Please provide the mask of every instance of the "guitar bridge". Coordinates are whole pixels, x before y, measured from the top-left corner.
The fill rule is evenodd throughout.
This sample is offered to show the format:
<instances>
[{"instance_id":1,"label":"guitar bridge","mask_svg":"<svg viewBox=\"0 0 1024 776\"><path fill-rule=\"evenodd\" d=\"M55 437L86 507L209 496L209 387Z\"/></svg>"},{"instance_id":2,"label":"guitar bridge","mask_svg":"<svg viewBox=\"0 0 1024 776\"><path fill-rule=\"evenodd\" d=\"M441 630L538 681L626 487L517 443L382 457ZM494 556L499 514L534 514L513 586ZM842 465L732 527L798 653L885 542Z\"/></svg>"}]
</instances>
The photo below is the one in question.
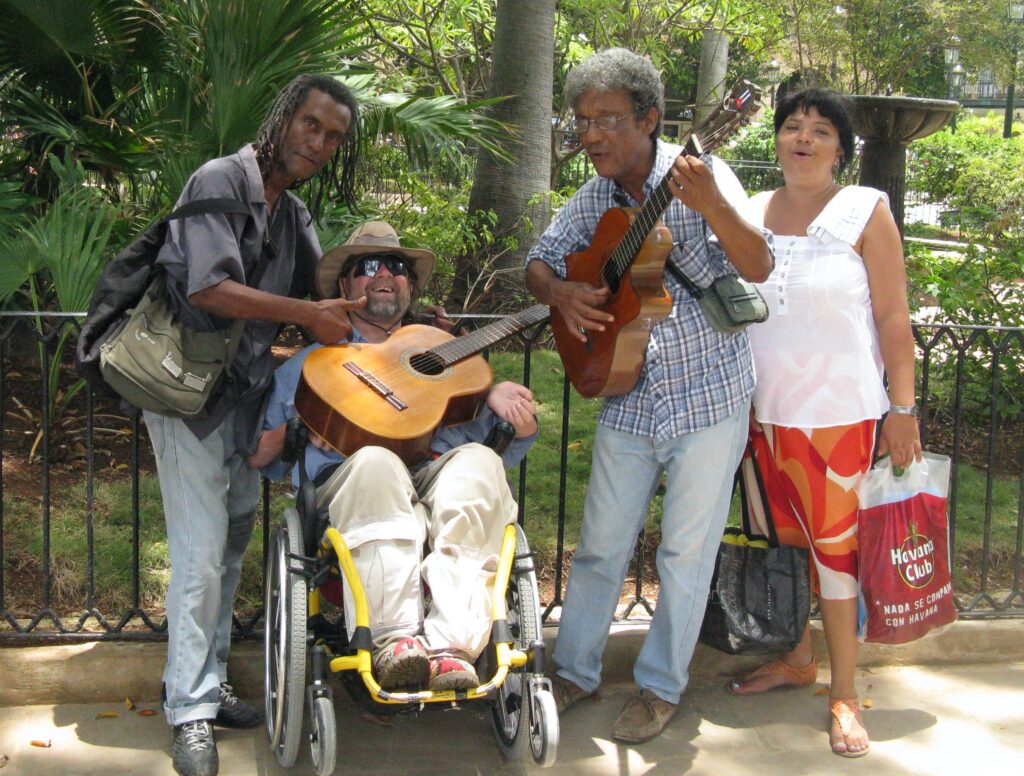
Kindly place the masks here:
<instances>
[{"instance_id":1,"label":"guitar bridge","mask_svg":"<svg viewBox=\"0 0 1024 776\"><path fill-rule=\"evenodd\" d=\"M399 399L389 387L374 376L357 365L351 362L346 362L342 366L368 387L380 396L394 408L399 411L404 411L409 406Z\"/></svg>"}]
</instances>

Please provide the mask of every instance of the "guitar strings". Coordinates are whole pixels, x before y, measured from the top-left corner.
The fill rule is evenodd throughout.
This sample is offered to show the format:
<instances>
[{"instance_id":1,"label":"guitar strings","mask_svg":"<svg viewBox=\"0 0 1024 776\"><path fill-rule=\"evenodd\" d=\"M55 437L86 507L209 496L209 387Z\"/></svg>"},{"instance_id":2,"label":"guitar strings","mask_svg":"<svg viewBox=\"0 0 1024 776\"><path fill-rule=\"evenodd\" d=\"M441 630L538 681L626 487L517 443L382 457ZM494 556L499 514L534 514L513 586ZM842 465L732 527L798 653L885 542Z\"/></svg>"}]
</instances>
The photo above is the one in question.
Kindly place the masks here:
<instances>
[{"instance_id":1,"label":"guitar strings","mask_svg":"<svg viewBox=\"0 0 1024 776\"><path fill-rule=\"evenodd\" d=\"M645 202L606 264L603 273L606 285L612 286L624 275L645 240L670 203L673 196L668 186L671 170L662 179ZM745 122L747 117L742 114L737 118L708 132L706 136L698 135L705 150L709 151L717 147L723 139L732 133L735 128ZM614 275L609 271L614 269Z\"/></svg>"},{"instance_id":2,"label":"guitar strings","mask_svg":"<svg viewBox=\"0 0 1024 776\"><path fill-rule=\"evenodd\" d=\"M538 304L519 313L457 338L418 352L412 356L410 360L415 368L417 362L426 367L434 356L443 368L447 368L482 350L547 318L550 313L546 305ZM374 372L372 375L383 382L392 377L407 374L407 368L400 363L388 365Z\"/></svg>"},{"instance_id":3,"label":"guitar strings","mask_svg":"<svg viewBox=\"0 0 1024 776\"><path fill-rule=\"evenodd\" d=\"M443 369L451 366L478 352L543 320L549 313L546 305L536 305L526 310L471 333L417 353L410 359L414 364L418 360L424 367L433 357L438 359ZM604 271L605 281L609 285L622 276L649 233L671 201L672 195L669 187L670 173L667 173L649 197L619 244L613 251ZM706 150L711 150L719 145L721 139L731 133L737 122L731 121L710 132L701 141ZM400 364L392 364L378 371L374 376L384 382L391 377L407 373L406 368ZM618 277L611 279L607 273L610 266L618 272ZM746 118L741 116L739 124Z\"/></svg>"}]
</instances>

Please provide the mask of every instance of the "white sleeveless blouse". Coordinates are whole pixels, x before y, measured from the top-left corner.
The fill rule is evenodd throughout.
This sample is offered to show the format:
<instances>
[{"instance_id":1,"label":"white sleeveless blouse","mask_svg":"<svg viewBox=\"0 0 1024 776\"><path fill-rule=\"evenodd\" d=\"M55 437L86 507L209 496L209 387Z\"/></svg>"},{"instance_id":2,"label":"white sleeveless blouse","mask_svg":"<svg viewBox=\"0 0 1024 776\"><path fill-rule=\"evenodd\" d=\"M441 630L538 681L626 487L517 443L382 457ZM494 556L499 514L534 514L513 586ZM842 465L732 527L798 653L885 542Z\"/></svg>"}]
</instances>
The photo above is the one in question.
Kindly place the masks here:
<instances>
[{"instance_id":1,"label":"white sleeveless blouse","mask_svg":"<svg viewBox=\"0 0 1024 776\"><path fill-rule=\"evenodd\" d=\"M757 378L753 401L757 421L793 427L814 428L851 424L880 417L888 410L889 400L883 386L883 367L863 259L853 249L880 198L888 204L885 193L868 187L848 186L838 192L810 225L805 236L775 235L776 266L766 282L757 285L769 307L768 321L748 327ZM751 216L756 216L760 227L772 192L762 192L751 199Z\"/></svg>"}]
</instances>

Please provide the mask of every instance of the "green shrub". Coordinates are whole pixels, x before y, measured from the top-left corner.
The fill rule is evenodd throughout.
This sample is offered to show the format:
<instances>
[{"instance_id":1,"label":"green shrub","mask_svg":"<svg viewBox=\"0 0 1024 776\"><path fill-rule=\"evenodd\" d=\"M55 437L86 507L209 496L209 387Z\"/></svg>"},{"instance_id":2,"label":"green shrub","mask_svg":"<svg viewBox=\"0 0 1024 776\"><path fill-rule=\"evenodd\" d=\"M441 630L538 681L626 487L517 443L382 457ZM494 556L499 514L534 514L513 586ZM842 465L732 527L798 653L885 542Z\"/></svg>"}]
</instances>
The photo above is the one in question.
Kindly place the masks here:
<instances>
[{"instance_id":1,"label":"green shrub","mask_svg":"<svg viewBox=\"0 0 1024 776\"><path fill-rule=\"evenodd\" d=\"M912 313L916 321L982 326L1024 327L1024 300L1021 293L1021 284L1024 277L1024 239L1011 239L993 247L970 245L964 252L933 251L913 243L907 245L907 269ZM1024 340L1019 333L958 330L930 346L929 404L953 412L956 399L955 390L958 370L962 370L961 399L965 422L980 428L990 421L993 407L998 421L1004 425L1024 418ZM993 378L997 380L999 389L993 399L991 388ZM925 340L931 340L932 330L923 329Z\"/></svg>"},{"instance_id":2,"label":"green shrub","mask_svg":"<svg viewBox=\"0 0 1024 776\"><path fill-rule=\"evenodd\" d=\"M924 194L928 201L942 203L958 211L957 218L961 229L987 235L993 239L1002 240L1020 233L1024 192L1020 171L1024 166L1024 141L1019 137L1005 139L1001 137L998 122L992 118L969 118L959 123L955 132L950 127L909 145L907 173L907 189Z\"/></svg>"}]
</instances>

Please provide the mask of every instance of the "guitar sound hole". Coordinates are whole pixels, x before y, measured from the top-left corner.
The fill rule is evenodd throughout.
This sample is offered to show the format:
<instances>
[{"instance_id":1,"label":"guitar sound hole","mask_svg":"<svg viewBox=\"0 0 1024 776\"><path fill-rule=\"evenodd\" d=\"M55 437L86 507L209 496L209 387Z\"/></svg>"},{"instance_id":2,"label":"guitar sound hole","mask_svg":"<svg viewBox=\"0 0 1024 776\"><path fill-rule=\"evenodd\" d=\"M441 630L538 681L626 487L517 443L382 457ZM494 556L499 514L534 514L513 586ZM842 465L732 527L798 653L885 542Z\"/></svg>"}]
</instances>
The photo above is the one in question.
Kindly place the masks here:
<instances>
[{"instance_id":1,"label":"guitar sound hole","mask_svg":"<svg viewBox=\"0 0 1024 776\"><path fill-rule=\"evenodd\" d=\"M430 352L416 354L409 359L410 366L419 373L430 376L436 376L441 374L445 369L445 365L442 358Z\"/></svg>"}]
</instances>

